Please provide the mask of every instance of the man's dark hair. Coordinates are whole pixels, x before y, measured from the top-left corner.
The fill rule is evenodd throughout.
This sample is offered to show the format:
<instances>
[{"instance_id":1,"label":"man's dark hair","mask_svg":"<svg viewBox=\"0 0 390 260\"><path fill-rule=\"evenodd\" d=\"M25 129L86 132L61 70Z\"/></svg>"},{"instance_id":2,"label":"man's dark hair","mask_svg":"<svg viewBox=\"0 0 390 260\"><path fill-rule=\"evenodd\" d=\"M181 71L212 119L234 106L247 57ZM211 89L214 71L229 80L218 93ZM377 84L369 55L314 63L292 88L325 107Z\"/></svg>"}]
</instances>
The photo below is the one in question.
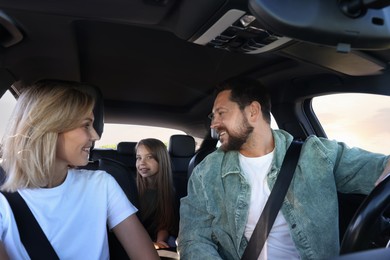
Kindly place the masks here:
<instances>
[{"instance_id":1,"label":"man's dark hair","mask_svg":"<svg viewBox=\"0 0 390 260\"><path fill-rule=\"evenodd\" d=\"M244 77L238 77L229 79L217 85L217 94L225 90L231 90L230 100L238 104L240 110L244 110L246 106L250 105L254 100L260 103L263 116L266 121L270 124L271 122L271 103L270 96L265 86L257 80L252 78Z\"/></svg>"}]
</instances>

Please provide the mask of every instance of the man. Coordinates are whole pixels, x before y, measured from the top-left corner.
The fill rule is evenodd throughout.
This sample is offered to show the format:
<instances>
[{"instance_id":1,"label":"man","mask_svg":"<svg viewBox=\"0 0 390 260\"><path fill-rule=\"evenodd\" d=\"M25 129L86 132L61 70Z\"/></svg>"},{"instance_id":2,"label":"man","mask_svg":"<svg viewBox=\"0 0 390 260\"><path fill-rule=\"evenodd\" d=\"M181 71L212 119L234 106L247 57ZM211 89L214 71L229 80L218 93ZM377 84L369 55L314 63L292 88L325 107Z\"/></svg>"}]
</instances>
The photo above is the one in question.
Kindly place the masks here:
<instances>
[{"instance_id":1,"label":"man","mask_svg":"<svg viewBox=\"0 0 390 260\"><path fill-rule=\"evenodd\" d=\"M240 259L246 247L278 175L287 149L294 137L282 130L271 130L270 125L270 100L263 86L257 81L243 78L229 80L221 85L213 106L211 127L218 133L221 144L219 149L207 157L195 168L188 185L188 196L181 200L180 227L178 246L181 259ZM372 190L378 177L383 178L390 170L389 156L372 153L356 148L351 149L344 144L310 135L304 143L295 173L285 199L261 253L259 259L325 259L339 254L338 212L337 191L367 194Z\"/></svg>"}]
</instances>

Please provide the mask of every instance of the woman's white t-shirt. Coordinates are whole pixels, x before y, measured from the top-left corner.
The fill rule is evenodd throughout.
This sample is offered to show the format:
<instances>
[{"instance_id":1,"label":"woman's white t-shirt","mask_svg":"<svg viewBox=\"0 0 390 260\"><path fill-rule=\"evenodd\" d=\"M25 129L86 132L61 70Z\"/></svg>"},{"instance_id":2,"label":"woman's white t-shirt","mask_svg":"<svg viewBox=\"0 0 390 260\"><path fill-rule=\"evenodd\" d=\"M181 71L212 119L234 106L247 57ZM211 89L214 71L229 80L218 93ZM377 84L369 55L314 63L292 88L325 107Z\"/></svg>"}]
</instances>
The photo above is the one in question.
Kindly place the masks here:
<instances>
[{"instance_id":1,"label":"woman's white t-shirt","mask_svg":"<svg viewBox=\"0 0 390 260\"><path fill-rule=\"evenodd\" d=\"M110 230L137 210L127 198L123 191L113 177L104 171L97 171L70 169L64 182L59 186L48 189L43 188L35 189L22 189L18 191L26 202L60 259L109 259L107 232L107 223ZM11 259L30 259L20 239L16 223L11 209L4 196L0 194L0 237Z\"/></svg>"}]
</instances>

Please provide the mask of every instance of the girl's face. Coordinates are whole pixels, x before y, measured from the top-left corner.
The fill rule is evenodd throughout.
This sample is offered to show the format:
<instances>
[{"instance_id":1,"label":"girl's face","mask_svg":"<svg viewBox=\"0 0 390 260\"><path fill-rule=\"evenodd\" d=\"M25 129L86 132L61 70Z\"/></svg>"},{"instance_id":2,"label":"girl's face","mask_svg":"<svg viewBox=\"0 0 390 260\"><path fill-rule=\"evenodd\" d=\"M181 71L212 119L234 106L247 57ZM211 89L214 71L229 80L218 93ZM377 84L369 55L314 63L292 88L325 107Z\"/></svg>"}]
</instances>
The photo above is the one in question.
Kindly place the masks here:
<instances>
[{"instance_id":1,"label":"girl's face","mask_svg":"<svg viewBox=\"0 0 390 260\"><path fill-rule=\"evenodd\" d=\"M155 175L158 173L159 165L157 161L153 156L149 149L143 145L139 145L136 152L136 165L137 171L140 176L144 178L150 177Z\"/></svg>"},{"instance_id":2,"label":"girl's face","mask_svg":"<svg viewBox=\"0 0 390 260\"><path fill-rule=\"evenodd\" d=\"M93 127L94 116L91 111L85 118L82 122L81 126L72 130L65 132L59 134L57 144L57 163L64 163L67 167L68 165L75 166L85 166L88 162L90 150L94 142L100 138Z\"/></svg>"}]
</instances>

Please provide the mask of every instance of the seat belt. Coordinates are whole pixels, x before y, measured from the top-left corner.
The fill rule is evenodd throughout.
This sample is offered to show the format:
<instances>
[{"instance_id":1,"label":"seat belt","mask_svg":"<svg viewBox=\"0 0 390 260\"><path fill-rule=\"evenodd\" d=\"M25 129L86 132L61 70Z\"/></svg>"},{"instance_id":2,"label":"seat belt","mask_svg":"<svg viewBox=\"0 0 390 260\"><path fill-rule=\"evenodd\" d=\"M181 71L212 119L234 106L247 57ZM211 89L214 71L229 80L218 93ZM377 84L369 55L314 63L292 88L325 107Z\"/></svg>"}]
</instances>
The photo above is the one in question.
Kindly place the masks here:
<instances>
[{"instance_id":1,"label":"seat belt","mask_svg":"<svg viewBox=\"0 0 390 260\"><path fill-rule=\"evenodd\" d=\"M18 192L6 192L2 191L2 193L8 201L10 205L14 215L18 229L21 240L28 254L32 260L59 260L59 258L37 221L28 206L24 200Z\"/></svg>"},{"instance_id":2,"label":"seat belt","mask_svg":"<svg viewBox=\"0 0 390 260\"><path fill-rule=\"evenodd\" d=\"M281 207L291 181L293 177L303 142L294 140L289 147L284 158L279 174L264 208L246 248L241 259L242 260L256 260L261 252L265 242L269 234L278 213Z\"/></svg>"}]
</instances>

